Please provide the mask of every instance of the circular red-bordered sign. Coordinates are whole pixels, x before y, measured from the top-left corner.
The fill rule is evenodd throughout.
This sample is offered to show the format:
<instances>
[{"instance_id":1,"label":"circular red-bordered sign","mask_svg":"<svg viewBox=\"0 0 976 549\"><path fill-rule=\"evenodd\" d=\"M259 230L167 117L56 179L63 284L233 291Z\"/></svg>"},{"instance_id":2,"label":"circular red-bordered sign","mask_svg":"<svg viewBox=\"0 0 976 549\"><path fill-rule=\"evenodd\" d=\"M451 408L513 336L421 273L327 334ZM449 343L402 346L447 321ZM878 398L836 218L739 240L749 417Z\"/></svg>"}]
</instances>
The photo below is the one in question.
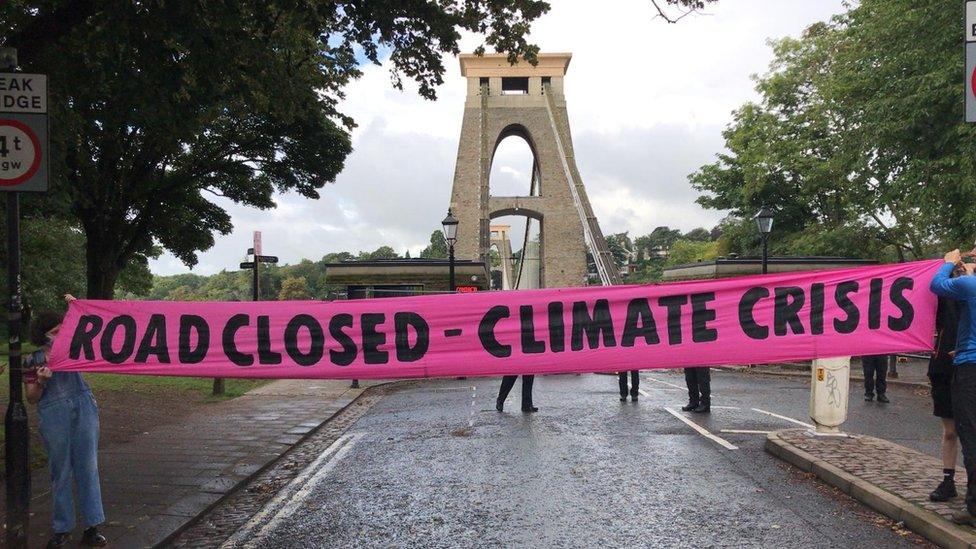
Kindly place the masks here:
<instances>
[{"instance_id":1,"label":"circular red-bordered sign","mask_svg":"<svg viewBox=\"0 0 976 549\"><path fill-rule=\"evenodd\" d=\"M971 75L971 91L975 96L976 94L976 70L975 68L973 72Z\"/></svg>"},{"instance_id":2,"label":"circular red-bordered sign","mask_svg":"<svg viewBox=\"0 0 976 549\"><path fill-rule=\"evenodd\" d=\"M0 119L0 127L5 126L11 126L21 131L31 140L34 150L34 156L30 168L24 173L16 178L8 179L0 178L0 186L12 186L20 184L34 176L40 167L41 161L41 148L39 140L32 130L25 124L19 121L10 119Z\"/></svg>"}]
</instances>

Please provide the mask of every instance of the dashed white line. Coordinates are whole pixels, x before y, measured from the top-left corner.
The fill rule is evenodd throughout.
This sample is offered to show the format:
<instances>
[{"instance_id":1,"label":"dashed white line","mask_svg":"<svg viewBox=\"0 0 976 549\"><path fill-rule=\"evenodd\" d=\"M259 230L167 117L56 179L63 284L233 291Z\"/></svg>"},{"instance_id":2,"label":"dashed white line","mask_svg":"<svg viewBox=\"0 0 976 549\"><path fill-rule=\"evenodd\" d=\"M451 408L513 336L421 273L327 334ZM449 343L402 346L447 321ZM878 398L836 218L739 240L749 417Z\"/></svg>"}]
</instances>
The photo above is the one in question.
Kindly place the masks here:
<instances>
[{"instance_id":1,"label":"dashed white line","mask_svg":"<svg viewBox=\"0 0 976 549\"><path fill-rule=\"evenodd\" d=\"M650 376L644 375L646 376L642 376L642 379L653 382L668 386L674 389L679 390L686 392L688 389L684 387L654 378Z\"/></svg>"},{"instance_id":2,"label":"dashed white line","mask_svg":"<svg viewBox=\"0 0 976 549\"><path fill-rule=\"evenodd\" d=\"M764 414L793 423L799 425L812 429L815 427L810 424L801 421L785 416L764 410L756 408L752 408L752 410L758 413Z\"/></svg>"},{"instance_id":3,"label":"dashed white line","mask_svg":"<svg viewBox=\"0 0 976 549\"><path fill-rule=\"evenodd\" d=\"M719 431L723 433L734 434L760 434L767 435L773 431L759 430L733 429L722 429Z\"/></svg>"},{"instance_id":4,"label":"dashed white line","mask_svg":"<svg viewBox=\"0 0 976 549\"><path fill-rule=\"evenodd\" d=\"M686 424L695 430L696 432L729 450L736 450L739 448L726 440L710 432L706 429L678 412L669 408L663 407L666 411Z\"/></svg>"}]
</instances>

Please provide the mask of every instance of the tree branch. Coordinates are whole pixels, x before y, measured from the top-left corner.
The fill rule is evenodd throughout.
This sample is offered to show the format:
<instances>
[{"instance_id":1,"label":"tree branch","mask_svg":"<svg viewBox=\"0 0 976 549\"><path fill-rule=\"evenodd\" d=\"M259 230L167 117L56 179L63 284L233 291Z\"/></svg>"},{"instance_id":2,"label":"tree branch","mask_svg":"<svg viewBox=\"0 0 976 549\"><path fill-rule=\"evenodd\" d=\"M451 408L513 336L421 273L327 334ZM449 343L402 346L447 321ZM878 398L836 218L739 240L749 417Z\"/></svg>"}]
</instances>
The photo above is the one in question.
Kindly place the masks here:
<instances>
[{"instance_id":1,"label":"tree branch","mask_svg":"<svg viewBox=\"0 0 976 549\"><path fill-rule=\"evenodd\" d=\"M667 23L674 24L690 14L698 12L698 10L694 8L689 8L689 10L681 14L680 16L673 18L666 14L666 13L661 7L658 3L658 0L651 0L652 5L655 7L659 14L654 18L659 17L665 20Z\"/></svg>"}]
</instances>

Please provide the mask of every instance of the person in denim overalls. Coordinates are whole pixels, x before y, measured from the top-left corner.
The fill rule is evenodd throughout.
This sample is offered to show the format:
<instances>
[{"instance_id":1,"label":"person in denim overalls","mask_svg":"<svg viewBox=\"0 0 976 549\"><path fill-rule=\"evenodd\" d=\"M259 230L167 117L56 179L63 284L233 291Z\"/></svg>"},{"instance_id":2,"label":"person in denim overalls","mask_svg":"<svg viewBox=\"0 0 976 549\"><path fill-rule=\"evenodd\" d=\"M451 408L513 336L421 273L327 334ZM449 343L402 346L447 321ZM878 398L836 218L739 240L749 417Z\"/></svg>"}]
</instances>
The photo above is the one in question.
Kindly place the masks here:
<instances>
[{"instance_id":1,"label":"person in denim overalls","mask_svg":"<svg viewBox=\"0 0 976 549\"><path fill-rule=\"evenodd\" d=\"M49 461L53 501L53 525L54 535L47 544L48 548L68 546L75 523L75 512L72 491L72 480L77 486L78 500L85 526L81 544L87 546L105 546L106 540L96 528L105 521L101 497L97 459L97 450L99 434L99 418L97 405L91 390L79 372L52 372L46 365L53 340L60 327L61 315L53 312L39 312L31 326L31 342L42 347L25 358L26 395L29 402L36 403L40 420L39 429Z\"/></svg>"}]
</instances>

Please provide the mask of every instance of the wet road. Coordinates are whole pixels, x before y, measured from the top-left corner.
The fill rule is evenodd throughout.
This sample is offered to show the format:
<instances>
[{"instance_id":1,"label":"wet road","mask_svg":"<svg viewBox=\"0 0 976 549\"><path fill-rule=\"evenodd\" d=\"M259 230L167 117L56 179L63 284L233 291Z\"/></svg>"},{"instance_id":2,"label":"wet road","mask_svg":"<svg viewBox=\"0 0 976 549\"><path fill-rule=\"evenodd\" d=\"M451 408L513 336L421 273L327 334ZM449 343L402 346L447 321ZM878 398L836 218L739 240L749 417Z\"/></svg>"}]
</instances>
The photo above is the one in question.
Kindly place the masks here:
<instances>
[{"instance_id":1,"label":"wet road","mask_svg":"<svg viewBox=\"0 0 976 549\"><path fill-rule=\"evenodd\" d=\"M677 412L686 399L680 372L645 372L640 402L619 403L615 376L537 376L535 393L539 414L518 413L519 383L508 400L510 410L499 414L493 409L498 379L436 381L412 386L384 398L243 529L236 538L250 546L307 547L399 546L404 547L611 547L628 546L707 547L832 547L837 546L906 547L914 544L876 521L877 516L846 497L839 496L762 451L764 432L796 425L806 420L808 385L800 380L725 373L713 374L713 413L708 417ZM891 388L892 404L886 408L852 399L849 431L882 435L933 453L939 438L925 397L905 389Z\"/></svg>"}]
</instances>

